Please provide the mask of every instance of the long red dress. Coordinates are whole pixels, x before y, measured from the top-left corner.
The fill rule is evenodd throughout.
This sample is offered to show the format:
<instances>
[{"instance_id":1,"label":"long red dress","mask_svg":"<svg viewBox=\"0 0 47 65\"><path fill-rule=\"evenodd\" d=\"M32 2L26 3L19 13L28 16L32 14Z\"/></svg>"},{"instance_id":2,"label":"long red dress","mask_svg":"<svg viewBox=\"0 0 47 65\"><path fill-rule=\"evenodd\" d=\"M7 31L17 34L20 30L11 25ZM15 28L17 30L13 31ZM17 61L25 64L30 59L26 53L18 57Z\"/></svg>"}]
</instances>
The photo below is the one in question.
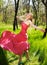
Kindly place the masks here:
<instances>
[{"instance_id":1,"label":"long red dress","mask_svg":"<svg viewBox=\"0 0 47 65\"><path fill-rule=\"evenodd\" d=\"M26 25L23 21L21 25L22 27L22 28L20 32L21 33L15 34L11 33L13 32L8 31L4 31L2 34L0 41L0 46L4 49L12 52L18 55L22 55L24 52L25 51L29 49L29 44L26 42L28 38L27 35L27 30L29 26L27 25Z\"/></svg>"}]
</instances>

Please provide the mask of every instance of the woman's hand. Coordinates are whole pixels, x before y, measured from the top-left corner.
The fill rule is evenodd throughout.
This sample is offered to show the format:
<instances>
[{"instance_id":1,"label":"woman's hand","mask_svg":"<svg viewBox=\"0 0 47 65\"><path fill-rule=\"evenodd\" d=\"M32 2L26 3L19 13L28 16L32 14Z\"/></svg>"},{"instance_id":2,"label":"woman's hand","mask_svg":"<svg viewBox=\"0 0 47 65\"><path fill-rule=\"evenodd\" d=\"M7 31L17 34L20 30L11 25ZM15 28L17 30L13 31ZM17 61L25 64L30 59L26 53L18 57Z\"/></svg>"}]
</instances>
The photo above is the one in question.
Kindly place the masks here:
<instances>
[{"instance_id":1,"label":"woman's hand","mask_svg":"<svg viewBox=\"0 0 47 65\"><path fill-rule=\"evenodd\" d=\"M43 32L45 32L45 30L43 29L39 29Z\"/></svg>"},{"instance_id":2,"label":"woman's hand","mask_svg":"<svg viewBox=\"0 0 47 65\"><path fill-rule=\"evenodd\" d=\"M41 28L40 28L32 23L31 21L30 23L31 25L30 26L34 27L34 28L43 32L45 32L45 30Z\"/></svg>"}]
</instances>

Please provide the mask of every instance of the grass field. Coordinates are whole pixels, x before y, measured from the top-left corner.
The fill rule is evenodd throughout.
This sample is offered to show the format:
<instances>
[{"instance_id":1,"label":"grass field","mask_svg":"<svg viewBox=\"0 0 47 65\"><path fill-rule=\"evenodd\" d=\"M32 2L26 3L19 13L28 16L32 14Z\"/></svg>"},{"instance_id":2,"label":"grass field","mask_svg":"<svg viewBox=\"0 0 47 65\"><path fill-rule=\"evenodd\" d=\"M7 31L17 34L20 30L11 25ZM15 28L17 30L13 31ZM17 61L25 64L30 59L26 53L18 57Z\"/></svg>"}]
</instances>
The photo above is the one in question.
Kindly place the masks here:
<instances>
[{"instance_id":1,"label":"grass field","mask_svg":"<svg viewBox=\"0 0 47 65\"><path fill-rule=\"evenodd\" d=\"M47 65L47 35L46 38L43 39L42 36L43 38L43 32L42 32L38 30L32 29L34 28L29 28L27 32L28 34L28 41L30 45L29 53L30 59L31 61L26 62L26 58L24 53L22 60L25 64L23 65ZM19 56L16 55L11 52L7 51L6 51L7 53L6 57L7 57L9 64L10 65L17 65L18 64L18 60ZM0 37L2 33L2 32L6 30L8 30L14 33L18 34L20 30L20 28L14 32L13 30L13 26L9 24L0 23Z\"/></svg>"}]
</instances>

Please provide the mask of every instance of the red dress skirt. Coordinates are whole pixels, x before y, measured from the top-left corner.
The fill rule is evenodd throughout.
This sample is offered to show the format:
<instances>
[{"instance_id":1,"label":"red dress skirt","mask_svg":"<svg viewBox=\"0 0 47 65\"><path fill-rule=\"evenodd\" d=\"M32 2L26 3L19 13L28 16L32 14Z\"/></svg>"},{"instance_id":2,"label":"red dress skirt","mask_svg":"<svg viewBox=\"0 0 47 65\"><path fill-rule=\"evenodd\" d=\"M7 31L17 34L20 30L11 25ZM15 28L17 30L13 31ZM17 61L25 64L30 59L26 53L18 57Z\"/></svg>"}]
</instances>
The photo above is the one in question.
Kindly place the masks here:
<instances>
[{"instance_id":1,"label":"red dress skirt","mask_svg":"<svg viewBox=\"0 0 47 65\"><path fill-rule=\"evenodd\" d=\"M26 42L28 38L27 37L27 33L28 25L26 25L23 21L21 25L22 28L20 33L19 34L15 34L9 31L5 31L3 32L1 37L0 40L0 46L4 49L12 52L18 55L22 55L24 52L25 51L29 49L29 44Z\"/></svg>"}]
</instances>

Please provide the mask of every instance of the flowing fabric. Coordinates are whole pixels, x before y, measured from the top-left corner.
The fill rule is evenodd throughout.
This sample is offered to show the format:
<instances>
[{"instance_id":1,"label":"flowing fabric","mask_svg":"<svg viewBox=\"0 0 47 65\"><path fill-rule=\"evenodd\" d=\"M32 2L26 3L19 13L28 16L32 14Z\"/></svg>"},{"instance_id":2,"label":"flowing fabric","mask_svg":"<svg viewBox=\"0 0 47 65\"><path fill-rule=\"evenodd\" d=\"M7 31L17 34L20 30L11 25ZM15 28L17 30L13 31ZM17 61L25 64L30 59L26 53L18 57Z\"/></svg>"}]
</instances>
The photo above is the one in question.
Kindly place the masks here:
<instances>
[{"instance_id":1,"label":"flowing fabric","mask_svg":"<svg viewBox=\"0 0 47 65\"><path fill-rule=\"evenodd\" d=\"M1 36L0 41L0 46L4 49L12 52L18 55L22 55L24 52L25 51L29 49L29 44L26 42L28 38L27 35L27 30L29 26L27 25L26 25L23 21L21 25L21 29L20 33L16 34L13 33L9 31L4 31Z\"/></svg>"}]
</instances>

